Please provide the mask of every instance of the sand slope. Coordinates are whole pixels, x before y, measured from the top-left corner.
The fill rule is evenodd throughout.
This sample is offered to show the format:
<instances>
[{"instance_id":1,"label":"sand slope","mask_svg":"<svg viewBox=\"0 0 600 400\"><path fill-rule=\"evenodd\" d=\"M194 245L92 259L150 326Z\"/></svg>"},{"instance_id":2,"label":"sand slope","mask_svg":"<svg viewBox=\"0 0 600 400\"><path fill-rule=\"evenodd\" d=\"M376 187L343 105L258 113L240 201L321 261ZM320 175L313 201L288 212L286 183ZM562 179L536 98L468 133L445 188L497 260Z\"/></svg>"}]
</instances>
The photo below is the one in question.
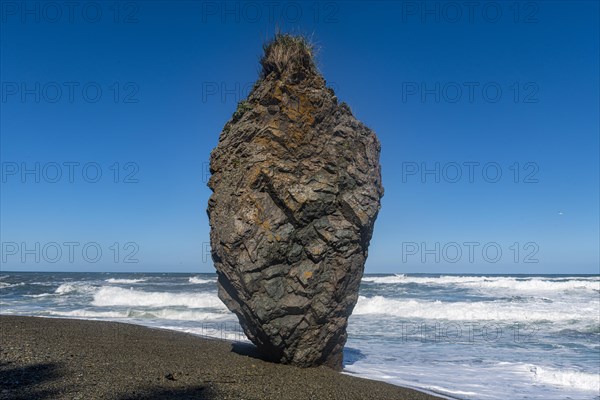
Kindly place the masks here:
<instances>
[{"instance_id":1,"label":"sand slope","mask_svg":"<svg viewBox=\"0 0 600 400\"><path fill-rule=\"evenodd\" d=\"M325 367L304 369L266 362L256 358L251 347L218 340L206 339L187 334L110 322L24 317L0 316L0 399L258 399L416 399L435 399L429 395L384 383L343 375Z\"/></svg>"}]
</instances>

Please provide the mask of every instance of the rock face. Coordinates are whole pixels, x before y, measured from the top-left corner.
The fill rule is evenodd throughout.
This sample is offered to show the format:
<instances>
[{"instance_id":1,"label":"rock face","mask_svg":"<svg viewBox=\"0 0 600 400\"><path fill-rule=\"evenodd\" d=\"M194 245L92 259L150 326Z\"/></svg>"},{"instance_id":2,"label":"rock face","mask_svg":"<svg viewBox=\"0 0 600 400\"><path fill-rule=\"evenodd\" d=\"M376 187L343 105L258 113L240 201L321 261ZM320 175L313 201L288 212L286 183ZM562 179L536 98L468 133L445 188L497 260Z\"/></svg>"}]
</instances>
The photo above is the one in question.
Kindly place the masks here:
<instances>
[{"instance_id":1,"label":"rock face","mask_svg":"<svg viewBox=\"0 0 600 400\"><path fill-rule=\"evenodd\" d=\"M208 206L212 255L218 274L219 297L237 316L248 338L271 360L304 367L326 365L339 370L342 366L342 352L346 339L347 320L355 306L368 248L383 192L379 163L380 145L374 133L355 118L346 103L340 103L314 65L310 46L300 37L277 35L266 48L262 61L262 74L246 101L240 103L231 120L226 123L210 159L211 178L208 185L213 191Z\"/></svg>"}]
</instances>

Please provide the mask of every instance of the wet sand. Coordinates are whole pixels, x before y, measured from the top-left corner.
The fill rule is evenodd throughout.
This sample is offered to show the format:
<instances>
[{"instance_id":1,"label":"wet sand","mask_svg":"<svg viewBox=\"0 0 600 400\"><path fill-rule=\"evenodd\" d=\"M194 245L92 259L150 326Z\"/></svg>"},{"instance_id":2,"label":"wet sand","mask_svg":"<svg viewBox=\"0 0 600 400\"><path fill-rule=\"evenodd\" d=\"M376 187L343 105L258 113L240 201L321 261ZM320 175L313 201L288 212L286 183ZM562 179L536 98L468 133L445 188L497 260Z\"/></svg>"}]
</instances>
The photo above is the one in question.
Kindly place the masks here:
<instances>
[{"instance_id":1,"label":"wet sand","mask_svg":"<svg viewBox=\"0 0 600 400\"><path fill-rule=\"evenodd\" d=\"M214 339L207 339L188 334L127 324L110 322L28 317L0 316L0 399L117 399L121 400L138 399L320 399L391 399L430 400L436 397L410 389L341 374L324 367L304 369L262 361L255 353L253 346Z\"/></svg>"}]
</instances>

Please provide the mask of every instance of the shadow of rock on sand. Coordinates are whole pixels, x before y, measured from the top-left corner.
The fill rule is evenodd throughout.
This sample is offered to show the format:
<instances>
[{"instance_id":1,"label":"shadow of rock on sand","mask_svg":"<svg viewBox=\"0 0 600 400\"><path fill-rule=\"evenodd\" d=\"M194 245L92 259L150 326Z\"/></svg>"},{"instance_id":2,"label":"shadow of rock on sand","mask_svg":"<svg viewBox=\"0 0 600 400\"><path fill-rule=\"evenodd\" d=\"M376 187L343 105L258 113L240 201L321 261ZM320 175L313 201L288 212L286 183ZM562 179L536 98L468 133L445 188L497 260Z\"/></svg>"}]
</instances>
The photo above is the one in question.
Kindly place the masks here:
<instances>
[{"instance_id":1,"label":"shadow of rock on sand","mask_svg":"<svg viewBox=\"0 0 600 400\"><path fill-rule=\"evenodd\" d=\"M241 342L233 342L232 345L231 351L237 354L265 361L272 361L269 358L259 352L257 347L254 344Z\"/></svg>"},{"instance_id":2,"label":"shadow of rock on sand","mask_svg":"<svg viewBox=\"0 0 600 400\"><path fill-rule=\"evenodd\" d=\"M219 398L211 389L203 386L194 386L194 387L171 389L159 387L147 389L143 389L136 393L129 394L118 398L118 400L171 400L175 399L180 400L211 400Z\"/></svg>"},{"instance_id":3,"label":"shadow of rock on sand","mask_svg":"<svg viewBox=\"0 0 600 400\"><path fill-rule=\"evenodd\" d=\"M2 362L0 365L0 400L38 400L53 399L58 397L58 392L53 389L45 389L37 387L46 383L60 378L59 368L59 364L55 363L40 363L22 367L12 366L10 362Z\"/></svg>"},{"instance_id":4,"label":"shadow of rock on sand","mask_svg":"<svg viewBox=\"0 0 600 400\"><path fill-rule=\"evenodd\" d=\"M259 359L265 361L270 361L268 358L259 352L256 346L250 343L238 342L233 342L232 345L231 351L237 354L247 356L252 358ZM358 349L346 347L344 349L344 356L343 367L351 365L360 360L361 360L367 357Z\"/></svg>"}]
</instances>

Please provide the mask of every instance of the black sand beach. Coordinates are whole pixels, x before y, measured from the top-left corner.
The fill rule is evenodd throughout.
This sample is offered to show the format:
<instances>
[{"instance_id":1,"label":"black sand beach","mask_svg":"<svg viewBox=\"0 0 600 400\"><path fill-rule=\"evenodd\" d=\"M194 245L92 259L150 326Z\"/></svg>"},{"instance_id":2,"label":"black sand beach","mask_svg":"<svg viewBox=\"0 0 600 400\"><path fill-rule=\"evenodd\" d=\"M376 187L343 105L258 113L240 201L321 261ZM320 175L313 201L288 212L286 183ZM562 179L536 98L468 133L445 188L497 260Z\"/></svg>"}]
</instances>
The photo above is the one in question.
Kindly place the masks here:
<instances>
[{"instance_id":1,"label":"black sand beach","mask_svg":"<svg viewBox=\"0 0 600 400\"><path fill-rule=\"evenodd\" d=\"M214 339L206 339L188 334L111 322L25 317L0 316L0 399L187 399L408 399L421 400L438 398L417 391L388 384L344 375L324 367L304 369L262 361L254 355L252 347Z\"/></svg>"}]
</instances>

